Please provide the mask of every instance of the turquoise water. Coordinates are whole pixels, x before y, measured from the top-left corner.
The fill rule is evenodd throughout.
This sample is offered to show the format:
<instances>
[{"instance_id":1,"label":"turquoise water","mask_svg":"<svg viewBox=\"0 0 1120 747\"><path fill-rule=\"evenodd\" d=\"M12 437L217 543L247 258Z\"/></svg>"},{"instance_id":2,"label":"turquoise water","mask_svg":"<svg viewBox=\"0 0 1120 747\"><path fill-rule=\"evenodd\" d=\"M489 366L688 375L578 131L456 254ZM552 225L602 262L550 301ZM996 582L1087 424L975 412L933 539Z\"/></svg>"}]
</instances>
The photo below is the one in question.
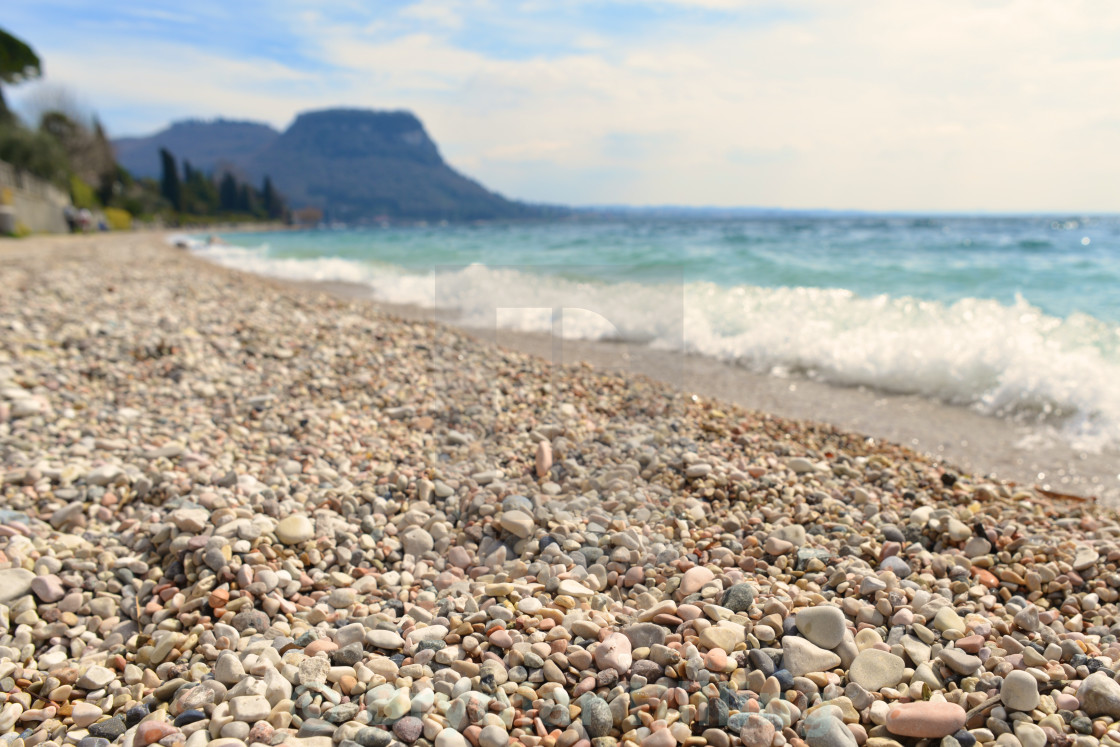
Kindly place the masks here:
<instances>
[{"instance_id":1,"label":"turquoise water","mask_svg":"<svg viewBox=\"0 0 1120 747\"><path fill-rule=\"evenodd\" d=\"M552 331L554 308L563 308L564 337L621 339L725 359L773 375L804 375L834 383L918 394L998 415L1051 423L1084 449L1120 442L1120 327L1120 218L1016 217L781 216L744 219L586 219L553 223L379 228L229 235L230 246L196 247L199 253L223 264L280 277L363 283L381 300L457 310L466 324Z\"/></svg>"}]
</instances>

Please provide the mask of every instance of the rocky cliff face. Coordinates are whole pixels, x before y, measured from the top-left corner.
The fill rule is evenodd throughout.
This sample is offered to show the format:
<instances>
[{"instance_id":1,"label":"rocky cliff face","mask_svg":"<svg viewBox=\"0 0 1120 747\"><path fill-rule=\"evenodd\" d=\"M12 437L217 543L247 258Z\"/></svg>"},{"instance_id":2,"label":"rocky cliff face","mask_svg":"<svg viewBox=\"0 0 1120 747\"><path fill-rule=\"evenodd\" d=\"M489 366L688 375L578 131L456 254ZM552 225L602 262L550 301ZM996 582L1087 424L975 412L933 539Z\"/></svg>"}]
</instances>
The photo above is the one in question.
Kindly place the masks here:
<instances>
[{"instance_id":1,"label":"rocky cliff face","mask_svg":"<svg viewBox=\"0 0 1120 747\"><path fill-rule=\"evenodd\" d=\"M201 169L212 170L227 164L256 180L268 175L292 207L319 207L331 221L362 222L382 218L412 220L468 220L534 217L541 210L501 197L447 166L419 119L409 112L350 109L333 109L303 113L283 134L253 123L180 123L155 136L117 141L119 157L127 168L141 175L151 175L158 167L158 149L162 146Z\"/></svg>"}]
</instances>

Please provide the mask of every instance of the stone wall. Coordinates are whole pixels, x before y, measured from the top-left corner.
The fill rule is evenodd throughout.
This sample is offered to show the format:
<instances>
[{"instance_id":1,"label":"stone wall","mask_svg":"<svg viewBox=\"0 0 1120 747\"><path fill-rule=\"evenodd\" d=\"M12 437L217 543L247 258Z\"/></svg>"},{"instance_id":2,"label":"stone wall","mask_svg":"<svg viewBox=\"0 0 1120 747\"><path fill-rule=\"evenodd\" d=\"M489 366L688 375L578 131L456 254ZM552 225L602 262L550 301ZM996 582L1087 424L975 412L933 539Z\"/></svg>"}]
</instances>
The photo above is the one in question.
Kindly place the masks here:
<instances>
[{"instance_id":1,"label":"stone wall","mask_svg":"<svg viewBox=\"0 0 1120 747\"><path fill-rule=\"evenodd\" d=\"M8 163L0 161L0 211L13 213L15 227L25 227L33 232L60 233L68 232L68 227L64 215L65 208L70 205L69 196L63 191L49 183L18 170Z\"/></svg>"}]
</instances>

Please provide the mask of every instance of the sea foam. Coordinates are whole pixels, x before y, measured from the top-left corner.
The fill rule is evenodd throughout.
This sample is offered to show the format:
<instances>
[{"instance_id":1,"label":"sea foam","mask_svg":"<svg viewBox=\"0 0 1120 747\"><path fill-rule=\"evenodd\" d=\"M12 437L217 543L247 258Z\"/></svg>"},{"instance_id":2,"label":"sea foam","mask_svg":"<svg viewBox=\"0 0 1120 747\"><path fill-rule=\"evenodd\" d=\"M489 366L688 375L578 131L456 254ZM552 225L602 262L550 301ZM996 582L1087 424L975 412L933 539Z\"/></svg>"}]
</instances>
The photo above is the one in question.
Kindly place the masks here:
<instances>
[{"instance_id":1,"label":"sea foam","mask_svg":"<svg viewBox=\"0 0 1120 747\"><path fill-rule=\"evenodd\" d=\"M887 392L920 395L993 415L1055 426L1076 449L1093 450L1120 444L1120 390L1112 383L1120 379L1120 328L1080 313L1064 318L1048 316L1019 297L1009 305L988 299L967 298L951 303L882 295L865 298L843 289L722 286L709 282L671 283L587 282L572 279L555 267L500 267L477 265L439 267L423 274L392 265L335 257L301 258L269 257L266 248L195 244L193 252L216 263L264 275L294 280L356 283L367 287L378 301L454 311L464 326L562 334L569 339L620 340L717 358L756 371L782 376L799 375L842 386L862 386Z\"/></svg>"}]
</instances>

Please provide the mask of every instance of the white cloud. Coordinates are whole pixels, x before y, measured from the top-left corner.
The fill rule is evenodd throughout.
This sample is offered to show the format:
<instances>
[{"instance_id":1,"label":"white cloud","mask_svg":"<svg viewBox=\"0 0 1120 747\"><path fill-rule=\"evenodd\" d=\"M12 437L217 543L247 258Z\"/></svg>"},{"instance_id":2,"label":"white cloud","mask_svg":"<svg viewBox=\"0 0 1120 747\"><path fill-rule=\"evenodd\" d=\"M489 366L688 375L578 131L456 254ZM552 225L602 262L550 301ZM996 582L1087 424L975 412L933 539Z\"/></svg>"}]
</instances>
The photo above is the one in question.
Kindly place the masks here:
<instances>
[{"instance_id":1,"label":"white cloud","mask_svg":"<svg viewBox=\"0 0 1120 747\"><path fill-rule=\"evenodd\" d=\"M881 0L854 3L802 2L786 20L734 22L645 24L640 28L571 28L572 18L559 14L555 23L453 0L419 0L396 18L378 19L374 25L334 22L325 11L301 21L303 39L335 72L309 74L297 67L161 43L104 44L50 51L52 78L70 81L93 103L121 107L144 100L175 114L224 114L285 123L300 109L335 104L412 109L421 117L451 163L503 193L528 199L576 203L674 203L890 209L1117 209L1112 177L1120 168L1120 152L1114 147L1120 108L1109 87L1120 75L1120 5L1082 1L1005 0L981 3L955 0L930 5ZM542 49L527 56L456 45L484 20L500 21L520 45ZM700 0L696 5L761 8L758 1ZM641 147L604 148L604 143L642 143ZM549 5L535 2L527 12L546 12ZM414 24L408 33L394 24L406 20Z\"/></svg>"}]
</instances>

